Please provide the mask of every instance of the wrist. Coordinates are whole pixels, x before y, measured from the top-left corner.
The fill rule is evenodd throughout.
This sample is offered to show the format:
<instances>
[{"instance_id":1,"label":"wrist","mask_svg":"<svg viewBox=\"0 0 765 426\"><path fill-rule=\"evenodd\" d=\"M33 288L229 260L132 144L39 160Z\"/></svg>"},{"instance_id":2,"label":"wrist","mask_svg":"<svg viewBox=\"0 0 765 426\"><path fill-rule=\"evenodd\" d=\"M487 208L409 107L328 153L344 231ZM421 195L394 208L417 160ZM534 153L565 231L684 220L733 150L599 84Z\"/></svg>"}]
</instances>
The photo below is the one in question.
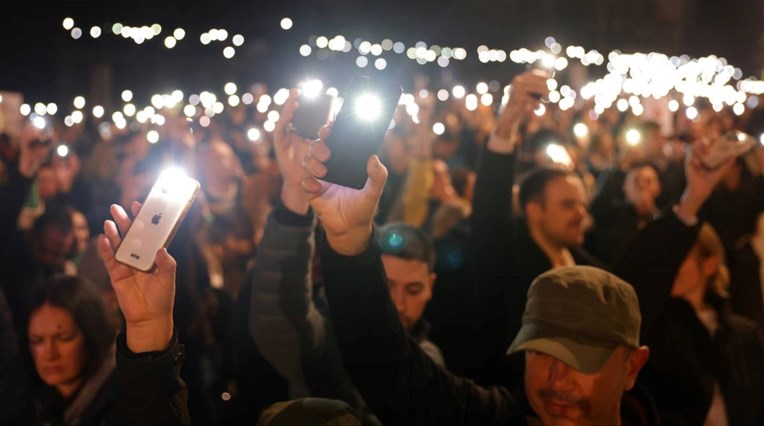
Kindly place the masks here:
<instances>
[{"instance_id":1,"label":"wrist","mask_svg":"<svg viewBox=\"0 0 765 426\"><path fill-rule=\"evenodd\" d=\"M289 184L285 184L281 192L281 199L284 206L286 208L292 212L301 215L307 215L310 206L308 198L304 190L300 187L300 183L296 186Z\"/></svg>"},{"instance_id":2,"label":"wrist","mask_svg":"<svg viewBox=\"0 0 765 426\"><path fill-rule=\"evenodd\" d=\"M164 351L168 346L173 335L174 323L172 317L167 318L138 322L126 322L126 341L128 349L134 353L139 353L160 351Z\"/></svg>"}]
</instances>

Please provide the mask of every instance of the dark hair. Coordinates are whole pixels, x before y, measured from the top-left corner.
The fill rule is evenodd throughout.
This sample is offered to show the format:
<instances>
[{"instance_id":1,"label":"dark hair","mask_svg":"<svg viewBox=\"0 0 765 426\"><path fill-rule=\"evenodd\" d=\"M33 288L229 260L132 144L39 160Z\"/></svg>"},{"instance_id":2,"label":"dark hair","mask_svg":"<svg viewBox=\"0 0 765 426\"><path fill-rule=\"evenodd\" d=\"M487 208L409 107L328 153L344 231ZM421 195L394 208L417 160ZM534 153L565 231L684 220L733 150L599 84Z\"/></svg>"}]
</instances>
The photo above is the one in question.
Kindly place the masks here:
<instances>
[{"instance_id":1,"label":"dark hair","mask_svg":"<svg viewBox=\"0 0 765 426\"><path fill-rule=\"evenodd\" d=\"M28 312L27 326L32 315L37 309L46 304L65 310L71 315L84 336L88 359L82 374L86 380L99 369L115 337L115 332L110 325L102 298L94 284L84 277L57 275L45 280L36 291L35 296Z\"/></svg>"},{"instance_id":2,"label":"dark hair","mask_svg":"<svg viewBox=\"0 0 765 426\"><path fill-rule=\"evenodd\" d=\"M35 220L32 229L33 235L40 235L48 226L52 226L56 229L64 233L72 232L73 226L72 219L66 204L55 202L47 202L44 213Z\"/></svg>"},{"instance_id":3,"label":"dark hair","mask_svg":"<svg viewBox=\"0 0 765 426\"><path fill-rule=\"evenodd\" d=\"M542 166L533 168L524 174L520 181L519 190L519 201L522 213L524 211L527 204L532 201L541 203L547 183L556 178L563 178L574 174L566 169L553 166Z\"/></svg>"},{"instance_id":4,"label":"dark hair","mask_svg":"<svg viewBox=\"0 0 765 426\"><path fill-rule=\"evenodd\" d=\"M392 222L378 227L378 239L383 253L404 259L411 260L416 260L424 262L428 265L428 270L432 271L435 265L435 259L436 255L434 245L431 238L421 229L404 222Z\"/></svg>"}]
</instances>

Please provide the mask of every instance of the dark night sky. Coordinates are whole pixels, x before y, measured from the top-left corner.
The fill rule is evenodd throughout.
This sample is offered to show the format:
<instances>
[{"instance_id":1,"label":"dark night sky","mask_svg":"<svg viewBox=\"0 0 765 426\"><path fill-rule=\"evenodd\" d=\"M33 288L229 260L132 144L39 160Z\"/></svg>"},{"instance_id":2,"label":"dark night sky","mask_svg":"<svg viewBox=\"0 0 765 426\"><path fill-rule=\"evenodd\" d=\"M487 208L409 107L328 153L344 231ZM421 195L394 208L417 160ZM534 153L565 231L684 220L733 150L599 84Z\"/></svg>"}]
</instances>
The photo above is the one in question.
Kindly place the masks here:
<instances>
[{"instance_id":1,"label":"dark night sky","mask_svg":"<svg viewBox=\"0 0 765 426\"><path fill-rule=\"evenodd\" d=\"M444 45L465 47L473 60L449 68L460 79L487 77L509 80L513 64L479 64L474 51L481 42L495 48L541 48L545 36L551 35L564 45L575 44L600 50L602 54L619 47L622 51L660 51L668 54L721 55L750 75L763 76L763 0L576 0L501 1L497 0L427 0L413 1L387 0L379 2L338 0L302 1L293 0L273 1L145 1L44 0L19 2L20 12L3 13L0 40L3 58L0 62L0 90L19 90L30 100L56 99L91 89L94 64L102 64L109 68L114 91L129 87L149 91L179 87L194 90L217 86L230 79L243 82L266 81L275 84L288 84L302 73L312 73L330 79L340 67L352 62L356 55L345 54L326 61L300 58L296 48L314 34L401 40L409 45L419 40ZM162 36L140 46L112 35L108 30L114 21L137 25L158 22L164 27ZM226 28L230 34L241 33L247 42L233 60L225 60L220 52L225 45L201 46L198 34L211 28ZM86 34L91 25L103 25L105 34L95 41L86 35L74 41L60 25L64 16L72 16ZM178 25L187 30L187 38L170 52L160 41ZM410 61L402 60L398 71L440 71L437 66L419 68ZM282 16L290 16L296 23L291 31L281 31L279 21Z\"/></svg>"}]
</instances>

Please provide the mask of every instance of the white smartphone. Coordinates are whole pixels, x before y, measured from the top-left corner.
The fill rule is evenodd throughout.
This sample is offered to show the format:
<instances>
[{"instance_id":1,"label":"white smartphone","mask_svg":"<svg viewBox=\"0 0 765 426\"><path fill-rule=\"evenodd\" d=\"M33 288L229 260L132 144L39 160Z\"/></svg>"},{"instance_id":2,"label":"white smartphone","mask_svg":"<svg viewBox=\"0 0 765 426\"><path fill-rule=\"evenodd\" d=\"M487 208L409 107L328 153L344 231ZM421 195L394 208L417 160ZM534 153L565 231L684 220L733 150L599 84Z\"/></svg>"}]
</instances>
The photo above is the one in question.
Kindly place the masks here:
<instances>
[{"instance_id":1,"label":"white smartphone","mask_svg":"<svg viewBox=\"0 0 765 426\"><path fill-rule=\"evenodd\" d=\"M711 150L702 160L703 165L708 169L713 170L719 167L731 158L739 156L745 153L757 144L754 137L738 130L731 130L720 137L712 146Z\"/></svg>"},{"instance_id":2,"label":"white smartphone","mask_svg":"<svg viewBox=\"0 0 765 426\"><path fill-rule=\"evenodd\" d=\"M115 259L120 263L145 272L151 271L155 265L155 257L158 250L169 245L183 219L196 198L201 184L178 169L172 168L162 172L158 178L129 228L125 233L115 253Z\"/></svg>"}]
</instances>

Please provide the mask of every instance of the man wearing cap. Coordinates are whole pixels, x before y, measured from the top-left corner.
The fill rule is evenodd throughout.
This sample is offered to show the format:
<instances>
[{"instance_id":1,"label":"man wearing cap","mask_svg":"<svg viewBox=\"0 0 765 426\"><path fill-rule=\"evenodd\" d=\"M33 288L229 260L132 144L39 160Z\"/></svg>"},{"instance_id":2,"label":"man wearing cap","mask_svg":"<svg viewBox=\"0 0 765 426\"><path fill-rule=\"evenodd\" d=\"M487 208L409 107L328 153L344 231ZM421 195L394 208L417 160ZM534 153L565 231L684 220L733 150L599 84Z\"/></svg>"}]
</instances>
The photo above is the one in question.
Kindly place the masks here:
<instances>
[{"instance_id":1,"label":"man wearing cap","mask_svg":"<svg viewBox=\"0 0 765 426\"><path fill-rule=\"evenodd\" d=\"M303 180L303 187L309 194L311 206L321 220L323 231L319 240L323 276L337 341L346 370L366 402L384 424L516 424L520 423L613 425L643 423L652 417L650 408L640 404L624 403L625 393L635 386L638 373L648 357L648 347L639 346L640 313L637 298L630 285L606 271L592 267L578 266L564 267L539 275L530 286L521 329L509 349L510 353L525 352L525 395L514 395L504 387L481 387L436 365L404 331L390 298L373 218L388 173L376 156L370 157L367 165L368 181L360 192L320 180L327 172L323 163L331 154L324 141L329 132L325 129L320 140L314 141L303 165L311 176ZM523 402L527 399L531 409Z\"/></svg>"}]
</instances>

